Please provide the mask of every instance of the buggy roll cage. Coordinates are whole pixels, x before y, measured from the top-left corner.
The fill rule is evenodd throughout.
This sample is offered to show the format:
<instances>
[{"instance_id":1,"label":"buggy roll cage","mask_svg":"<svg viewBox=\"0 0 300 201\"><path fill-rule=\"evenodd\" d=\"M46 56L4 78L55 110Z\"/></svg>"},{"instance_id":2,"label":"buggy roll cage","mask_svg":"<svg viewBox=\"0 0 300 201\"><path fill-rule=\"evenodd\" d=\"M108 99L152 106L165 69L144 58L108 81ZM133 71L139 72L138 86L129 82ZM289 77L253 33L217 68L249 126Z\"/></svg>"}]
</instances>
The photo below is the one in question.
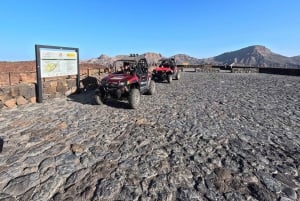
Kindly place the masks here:
<instances>
[{"instance_id":1,"label":"buggy roll cage","mask_svg":"<svg viewBox=\"0 0 300 201\"><path fill-rule=\"evenodd\" d=\"M159 67L165 66L163 67L169 67L174 68L176 65L175 58L171 57L172 58L162 58L158 60L160 62Z\"/></svg>"},{"instance_id":2,"label":"buggy roll cage","mask_svg":"<svg viewBox=\"0 0 300 201\"><path fill-rule=\"evenodd\" d=\"M130 71L134 71L138 74L147 73L148 71L148 66L149 68L147 61L145 57L137 56L129 56L131 57L127 57L120 59L119 59L113 62L113 66L116 73L117 71L117 64L118 62L122 62L122 66L123 68L125 64L129 65L129 67Z\"/></svg>"}]
</instances>

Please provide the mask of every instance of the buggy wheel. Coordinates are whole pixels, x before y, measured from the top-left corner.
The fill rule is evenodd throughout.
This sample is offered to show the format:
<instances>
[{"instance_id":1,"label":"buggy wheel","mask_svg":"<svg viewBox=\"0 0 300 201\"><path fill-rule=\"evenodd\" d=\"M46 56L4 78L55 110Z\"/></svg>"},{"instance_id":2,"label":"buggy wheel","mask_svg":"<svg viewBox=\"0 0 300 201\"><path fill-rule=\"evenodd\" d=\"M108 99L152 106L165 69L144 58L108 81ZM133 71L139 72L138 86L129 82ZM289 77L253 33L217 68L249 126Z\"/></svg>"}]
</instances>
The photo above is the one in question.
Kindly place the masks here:
<instances>
[{"instance_id":1,"label":"buggy wheel","mask_svg":"<svg viewBox=\"0 0 300 201\"><path fill-rule=\"evenodd\" d=\"M94 98L96 104L99 105L103 105L105 103L105 99L104 95L102 95L99 91L95 93Z\"/></svg>"},{"instance_id":2,"label":"buggy wheel","mask_svg":"<svg viewBox=\"0 0 300 201\"><path fill-rule=\"evenodd\" d=\"M180 72L178 71L175 78L177 80L179 80L181 76Z\"/></svg>"},{"instance_id":3,"label":"buggy wheel","mask_svg":"<svg viewBox=\"0 0 300 201\"><path fill-rule=\"evenodd\" d=\"M136 109L138 107L140 100L140 91L137 89L132 89L130 92L128 99L129 104L132 109Z\"/></svg>"},{"instance_id":4,"label":"buggy wheel","mask_svg":"<svg viewBox=\"0 0 300 201\"><path fill-rule=\"evenodd\" d=\"M151 79L149 86L149 92L148 90L149 95L152 95L156 93L156 86L154 81L152 80Z\"/></svg>"},{"instance_id":5,"label":"buggy wheel","mask_svg":"<svg viewBox=\"0 0 300 201\"><path fill-rule=\"evenodd\" d=\"M169 81L167 82L171 84L172 80L173 79L171 74L169 74L168 77L167 81Z\"/></svg>"}]
</instances>

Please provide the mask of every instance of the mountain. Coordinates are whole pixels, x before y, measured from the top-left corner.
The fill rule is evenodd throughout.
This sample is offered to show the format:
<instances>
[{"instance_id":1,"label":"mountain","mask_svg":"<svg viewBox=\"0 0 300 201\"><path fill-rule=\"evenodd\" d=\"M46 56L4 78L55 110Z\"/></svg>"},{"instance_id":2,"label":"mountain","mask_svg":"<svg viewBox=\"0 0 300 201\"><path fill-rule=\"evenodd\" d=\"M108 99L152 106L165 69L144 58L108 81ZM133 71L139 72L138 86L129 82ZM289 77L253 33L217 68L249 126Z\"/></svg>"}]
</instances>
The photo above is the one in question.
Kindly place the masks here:
<instances>
[{"instance_id":1,"label":"mountain","mask_svg":"<svg viewBox=\"0 0 300 201\"><path fill-rule=\"evenodd\" d=\"M172 56L175 57L176 63L180 65L188 64L191 65L195 65L202 64L203 62L202 60L194 57L189 56L185 54L179 54Z\"/></svg>"},{"instance_id":2,"label":"mountain","mask_svg":"<svg viewBox=\"0 0 300 201\"><path fill-rule=\"evenodd\" d=\"M82 62L87 63L95 63L103 65L108 66L113 64L113 62L126 56L127 55L118 55L114 57L110 57L106 55L103 54L99 56L100 57L90 59ZM176 60L177 64L181 65L186 64L196 65L202 63L202 60L194 57L189 56L185 54L178 54L173 56ZM164 57L160 54L158 53L148 52L141 55L144 56L146 58L149 65L153 65L158 64L160 59Z\"/></svg>"},{"instance_id":3,"label":"mountain","mask_svg":"<svg viewBox=\"0 0 300 201\"><path fill-rule=\"evenodd\" d=\"M235 51L224 53L222 54L206 60L204 61L209 61L209 63L214 63L232 65L230 64L237 65L253 66L264 67L299 67L300 63L300 56L292 57L288 57L278 54L274 53L269 49L264 46L258 45L254 45L256 46L251 46Z\"/></svg>"},{"instance_id":4,"label":"mountain","mask_svg":"<svg viewBox=\"0 0 300 201\"><path fill-rule=\"evenodd\" d=\"M113 64L113 62L117 60L127 56L128 55L118 55L114 57L110 57L106 55L103 54L99 56L100 57L90 59L82 62L87 63L93 63L100 64L105 66L109 66ZM159 59L163 58L162 57L162 55L158 53L153 53L150 52L142 54L142 56L145 56L149 65L154 65L158 63Z\"/></svg>"},{"instance_id":5,"label":"mountain","mask_svg":"<svg viewBox=\"0 0 300 201\"><path fill-rule=\"evenodd\" d=\"M182 65L186 64L191 65L209 64L220 65L232 65L246 66L269 67L279 67L296 68L300 68L300 56L288 57L273 52L264 46L258 45L254 45L234 51L224 53L214 57L202 59L195 58L185 54L177 54L173 56L176 60L178 65ZM112 65L114 61L120 59L126 55L118 55L114 57L110 57L103 54L96 58L90 59L83 62L92 63L96 63L107 66ZM158 53L148 52L141 55L145 56L150 66L151 65L155 65L163 56Z\"/></svg>"},{"instance_id":6,"label":"mountain","mask_svg":"<svg viewBox=\"0 0 300 201\"><path fill-rule=\"evenodd\" d=\"M163 56L161 54L148 52L148 53L143 54L147 60L148 64L152 66L152 65L156 65Z\"/></svg>"},{"instance_id":7,"label":"mountain","mask_svg":"<svg viewBox=\"0 0 300 201\"><path fill-rule=\"evenodd\" d=\"M291 57L294 62L300 64L300 56L294 56L296 57Z\"/></svg>"}]
</instances>

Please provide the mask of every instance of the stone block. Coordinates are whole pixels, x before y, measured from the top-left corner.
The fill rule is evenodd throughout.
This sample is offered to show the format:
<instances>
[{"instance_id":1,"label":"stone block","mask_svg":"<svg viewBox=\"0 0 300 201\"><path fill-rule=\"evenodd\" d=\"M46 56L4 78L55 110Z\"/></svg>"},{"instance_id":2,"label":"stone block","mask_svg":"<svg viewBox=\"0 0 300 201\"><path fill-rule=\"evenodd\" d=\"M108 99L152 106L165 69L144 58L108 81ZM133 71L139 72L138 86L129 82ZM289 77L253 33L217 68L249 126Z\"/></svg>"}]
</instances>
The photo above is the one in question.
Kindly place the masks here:
<instances>
[{"instance_id":1,"label":"stone block","mask_svg":"<svg viewBox=\"0 0 300 201\"><path fill-rule=\"evenodd\" d=\"M44 89L43 87L43 93L44 95L55 94L56 92L56 88L45 87Z\"/></svg>"},{"instance_id":2,"label":"stone block","mask_svg":"<svg viewBox=\"0 0 300 201\"><path fill-rule=\"evenodd\" d=\"M80 69L80 75L86 76L87 74L88 76L88 70L86 69Z\"/></svg>"},{"instance_id":3,"label":"stone block","mask_svg":"<svg viewBox=\"0 0 300 201\"><path fill-rule=\"evenodd\" d=\"M2 87L4 88L0 88L0 101L5 102L7 100L11 99L11 96L9 96L10 92L10 91L9 87Z\"/></svg>"},{"instance_id":4,"label":"stone block","mask_svg":"<svg viewBox=\"0 0 300 201\"><path fill-rule=\"evenodd\" d=\"M51 82L49 83L51 87L57 87L58 84L57 80L51 80L53 81L49 81Z\"/></svg>"},{"instance_id":5,"label":"stone block","mask_svg":"<svg viewBox=\"0 0 300 201\"><path fill-rule=\"evenodd\" d=\"M66 81L68 89L69 88L76 87L76 79L68 79Z\"/></svg>"},{"instance_id":6,"label":"stone block","mask_svg":"<svg viewBox=\"0 0 300 201\"><path fill-rule=\"evenodd\" d=\"M57 83L56 91L60 93L65 93L67 90L67 85L66 81L61 80L60 79Z\"/></svg>"},{"instance_id":7,"label":"stone block","mask_svg":"<svg viewBox=\"0 0 300 201\"><path fill-rule=\"evenodd\" d=\"M25 73L20 73L20 82L31 83L36 83L36 73L31 72L27 72Z\"/></svg>"},{"instance_id":8,"label":"stone block","mask_svg":"<svg viewBox=\"0 0 300 201\"><path fill-rule=\"evenodd\" d=\"M0 94L0 101L4 101L8 99L8 96L5 94Z\"/></svg>"},{"instance_id":9,"label":"stone block","mask_svg":"<svg viewBox=\"0 0 300 201\"><path fill-rule=\"evenodd\" d=\"M52 88L56 88L57 86L57 80L48 80L44 82L43 83L43 87L44 87L47 88L45 87L50 88L48 87Z\"/></svg>"},{"instance_id":10,"label":"stone block","mask_svg":"<svg viewBox=\"0 0 300 201\"><path fill-rule=\"evenodd\" d=\"M20 95L20 90L18 85L13 85L15 86L11 86L10 89L10 94L12 97L16 97Z\"/></svg>"},{"instance_id":11,"label":"stone block","mask_svg":"<svg viewBox=\"0 0 300 201\"><path fill-rule=\"evenodd\" d=\"M10 75L10 81L11 83L9 84L13 85L21 83L20 82L20 73L15 72L11 72Z\"/></svg>"},{"instance_id":12,"label":"stone block","mask_svg":"<svg viewBox=\"0 0 300 201\"><path fill-rule=\"evenodd\" d=\"M31 103L36 103L36 97L33 97L29 99Z\"/></svg>"},{"instance_id":13,"label":"stone block","mask_svg":"<svg viewBox=\"0 0 300 201\"><path fill-rule=\"evenodd\" d=\"M70 88L69 90L68 90L63 94L66 96L70 96L72 93Z\"/></svg>"},{"instance_id":14,"label":"stone block","mask_svg":"<svg viewBox=\"0 0 300 201\"><path fill-rule=\"evenodd\" d=\"M0 86L9 86L10 85L9 80L9 73L0 73Z\"/></svg>"},{"instance_id":15,"label":"stone block","mask_svg":"<svg viewBox=\"0 0 300 201\"><path fill-rule=\"evenodd\" d=\"M16 99L17 106L18 105L23 105L28 103L28 99L27 101L23 96L18 96Z\"/></svg>"},{"instance_id":16,"label":"stone block","mask_svg":"<svg viewBox=\"0 0 300 201\"><path fill-rule=\"evenodd\" d=\"M100 73L99 74L99 69L90 69L89 72L89 76L95 75L99 75Z\"/></svg>"},{"instance_id":17,"label":"stone block","mask_svg":"<svg viewBox=\"0 0 300 201\"><path fill-rule=\"evenodd\" d=\"M56 92L57 82L55 81L46 81L48 82L44 82L43 87L44 85L43 89L43 93L48 94L55 94Z\"/></svg>"},{"instance_id":18,"label":"stone block","mask_svg":"<svg viewBox=\"0 0 300 201\"><path fill-rule=\"evenodd\" d=\"M36 97L35 86L34 84L21 84L19 87L19 92L20 96L22 96L29 100L30 98L35 97Z\"/></svg>"},{"instance_id":19,"label":"stone block","mask_svg":"<svg viewBox=\"0 0 300 201\"><path fill-rule=\"evenodd\" d=\"M4 105L9 108L12 108L16 106L16 99L12 98L14 99L10 99L4 102Z\"/></svg>"}]
</instances>

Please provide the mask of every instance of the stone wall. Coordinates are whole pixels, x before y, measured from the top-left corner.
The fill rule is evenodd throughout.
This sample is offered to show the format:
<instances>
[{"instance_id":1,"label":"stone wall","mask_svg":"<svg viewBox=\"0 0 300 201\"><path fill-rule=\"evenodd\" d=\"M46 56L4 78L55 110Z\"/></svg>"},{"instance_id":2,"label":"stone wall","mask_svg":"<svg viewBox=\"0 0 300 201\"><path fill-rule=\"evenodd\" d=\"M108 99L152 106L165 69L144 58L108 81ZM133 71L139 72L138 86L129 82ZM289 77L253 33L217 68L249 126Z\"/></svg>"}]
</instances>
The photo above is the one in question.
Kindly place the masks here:
<instances>
[{"instance_id":1,"label":"stone wall","mask_svg":"<svg viewBox=\"0 0 300 201\"><path fill-rule=\"evenodd\" d=\"M212 73L220 72L220 69L219 68L215 68L203 66L194 68L195 70L195 72L199 72Z\"/></svg>"},{"instance_id":2,"label":"stone wall","mask_svg":"<svg viewBox=\"0 0 300 201\"><path fill-rule=\"evenodd\" d=\"M259 69L259 73L275 74L286 75L300 76L300 68L276 68L266 67L262 67L260 68Z\"/></svg>"},{"instance_id":3,"label":"stone wall","mask_svg":"<svg viewBox=\"0 0 300 201\"><path fill-rule=\"evenodd\" d=\"M0 109L6 107L12 108L17 106L36 102L36 79L35 62L0 62ZM60 76L62 77L46 78L42 78L43 92L43 99L56 98L54 97L66 96L70 95L78 90L76 84L76 76ZM80 88L85 89L95 87L99 80L108 70L106 67L95 64L80 64L80 81L81 79Z\"/></svg>"},{"instance_id":4,"label":"stone wall","mask_svg":"<svg viewBox=\"0 0 300 201\"><path fill-rule=\"evenodd\" d=\"M219 72L224 73L222 72L239 73L261 73L274 74L285 75L300 76L300 68L285 68L263 67L243 66L233 66L231 67L227 65L228 66L220 65L178 65L178 67L181 67L188 70L189 72L192 68L196 72L205 72L210 73L215 72Z\"/></svg>"},{"instance_id":5,"label":"stone wall","mask_svg":"<svg viewBox=\"0 0 300 201\"><path fill-rule=\"evenodd\" d=\"M232 69L231 67L231 72L234 73L259 73L259 68L254 68L256 67L250 68L252 67L233 67Z\"/></svg>"},{"instance_id":6,"label":"stone wall","mask_svg":"<svg viewBox=\"0 0 300 201\"><path fill-rule=\"evenodd\" d=\"M17 105L23 105L29 103L35 103L36 101L35 84L25 83L21 83L21 84L9 86L1 87L0 90L0 109L4 107L14 108Z\"/></svg>"}]
</instances>

